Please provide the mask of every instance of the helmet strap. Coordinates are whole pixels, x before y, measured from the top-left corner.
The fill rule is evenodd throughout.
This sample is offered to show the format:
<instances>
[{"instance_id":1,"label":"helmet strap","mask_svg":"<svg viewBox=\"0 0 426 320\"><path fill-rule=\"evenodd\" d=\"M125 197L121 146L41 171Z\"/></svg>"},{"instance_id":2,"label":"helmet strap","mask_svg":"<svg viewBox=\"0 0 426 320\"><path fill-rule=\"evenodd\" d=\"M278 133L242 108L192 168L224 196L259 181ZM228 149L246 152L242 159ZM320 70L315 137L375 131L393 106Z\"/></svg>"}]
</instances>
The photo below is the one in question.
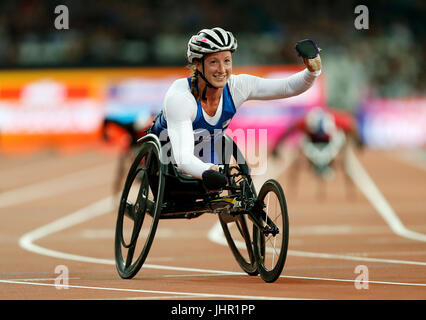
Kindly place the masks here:
<instances>
[{"instance_id":1,"label":"helmet strap","mask_svg":"<svg viewBox=\"0 0 426 320\"><path fill-rule=\"evenodd\" d=\"M206 94L207 88L207 87L215 89L217 89L217 87L213 86L206 78L204 75L204 56L201 61L202 65L202 72L198 71L198 68L196 71L196 75L201 77L204 81L206 84L206 85L203 90L202 96L202 100L207 100Z\"/></svg>"}]
</instances>

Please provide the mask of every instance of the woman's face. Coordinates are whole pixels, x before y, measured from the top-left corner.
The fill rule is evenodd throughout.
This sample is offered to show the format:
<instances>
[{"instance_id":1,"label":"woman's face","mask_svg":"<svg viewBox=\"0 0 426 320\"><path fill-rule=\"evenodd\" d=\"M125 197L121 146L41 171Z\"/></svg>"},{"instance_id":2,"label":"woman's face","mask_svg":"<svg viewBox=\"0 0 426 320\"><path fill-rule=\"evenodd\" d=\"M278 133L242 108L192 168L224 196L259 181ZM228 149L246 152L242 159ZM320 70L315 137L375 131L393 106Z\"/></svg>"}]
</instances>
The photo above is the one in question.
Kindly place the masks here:
<instances>
[{"instance_id":1,"label":"woman's face","mask_svg":"<svg viewBox=\"0 0 426 320\"><path fill-rule=\"evenodd\" d=\"M204 59L204 75L211 84L217 88L224 88L229 78L232 73L232 55L231 51L220 51L222 52L211 53L206 55ZM197 67L201 71L203 70L200 62Z\"/></svg>"}]
</instances>

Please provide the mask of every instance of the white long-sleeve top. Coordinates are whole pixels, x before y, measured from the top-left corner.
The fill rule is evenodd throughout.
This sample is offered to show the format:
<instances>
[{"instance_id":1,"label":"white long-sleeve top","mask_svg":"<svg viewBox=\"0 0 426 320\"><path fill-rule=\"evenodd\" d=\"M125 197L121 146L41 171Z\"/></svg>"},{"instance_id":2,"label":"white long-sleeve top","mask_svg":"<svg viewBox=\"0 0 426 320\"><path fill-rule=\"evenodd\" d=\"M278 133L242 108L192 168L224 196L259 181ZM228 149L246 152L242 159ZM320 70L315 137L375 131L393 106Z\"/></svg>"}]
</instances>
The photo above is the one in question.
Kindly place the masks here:
<instances>
[{"instance_id":1,"label":"white long-sleeve top","mask_svg":"<svg viewBox=\"0 0 426 320\"><path fill-rule=\"evenodd\" d=\"M203 172L208 169L214 164L204 162L194 155L194 134L192 125L197 115L197 102L191 93L187 78L183 78L175 81L168 90L163 101L163 113L167 123L168 133L174 157L178 167L181 171L197 178L201 178ZM235 75L231 75L228 81L229 89L236 109L237 111L246 100L267 100L287 98L298 95L309 89L320 74L321 70L313 72L306 69L283 79L268 79L246 74ZM203 116L207 123L214 125L219 121L222 113L222 94L215 116L209 116L203 111Z\"/></svg>"}]
</instances>

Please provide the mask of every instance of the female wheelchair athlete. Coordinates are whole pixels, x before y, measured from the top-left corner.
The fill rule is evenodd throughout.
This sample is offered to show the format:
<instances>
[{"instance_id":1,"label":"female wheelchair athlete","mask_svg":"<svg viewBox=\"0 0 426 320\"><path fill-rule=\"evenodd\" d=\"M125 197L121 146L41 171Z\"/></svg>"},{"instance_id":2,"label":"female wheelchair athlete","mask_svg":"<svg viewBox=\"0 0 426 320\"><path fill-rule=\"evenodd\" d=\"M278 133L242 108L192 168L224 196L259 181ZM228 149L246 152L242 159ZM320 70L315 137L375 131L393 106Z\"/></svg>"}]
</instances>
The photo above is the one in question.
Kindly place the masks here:
<instances>
[{"instance_id":1,"label":"female wheelchair athlete","mask_svg":"<svg viewBox=\"0 0 426 320\"><path fill-rule=\"evenodd\" d=\"M228 184L220 190L208 190L205 183L201 180L179 172L175 164L169 161L164 161L166 152L156 134L149 133L137 141L140 145L139 151L129 170L119 204L115 235L115 258L117 270L121 278L130 279L138 273L146 259L155 236L157 227L160 219L187 219L196 218L206 213L217 214L229 247L240 267L249 275L260 275L265 282L273 282L280 276L286 259L289 237L289 225L286 200L280 184L272 179L265 182L257 195L250 173L250 169L237 145L228 135L224 134L220 140L223 146L221 171L228 178ZM250 233L248 220L252 222L253 227Z\"/></svg>"}]
</instances>

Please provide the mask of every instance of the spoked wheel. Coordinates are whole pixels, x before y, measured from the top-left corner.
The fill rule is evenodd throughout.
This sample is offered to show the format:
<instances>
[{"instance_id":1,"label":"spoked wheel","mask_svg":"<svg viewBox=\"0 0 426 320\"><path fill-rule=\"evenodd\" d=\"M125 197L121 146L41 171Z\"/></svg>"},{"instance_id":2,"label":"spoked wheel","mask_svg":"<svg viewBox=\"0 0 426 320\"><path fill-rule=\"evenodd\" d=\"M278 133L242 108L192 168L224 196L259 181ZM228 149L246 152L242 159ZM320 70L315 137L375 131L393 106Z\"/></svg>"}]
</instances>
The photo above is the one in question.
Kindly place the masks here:
<instances>
[{"instance_id":1,"label":"spoked wheel","mask_svg":"<svg viewBox=\"0 0 426 320\"><path fill-rule=\"evenodd\" d=\"M164 176L161 171L161 164L158 150L156 146L153 142L148 141L143 143L129 171L120 200L117 219L115 237L115 255L116 267L120 277L127 279L134 277L142 266L147 256L154 238L160 216L164 187Z\"/></svg>"},{"instance_id":2,"label":"spoked wheel","mask_svg":"<svg viewBox=\"0 0 426 320\"><path fill-rule=\"evenodd\" d=\"M224 218L219 214L219 220L221 224L227 243L240 267L248 274L253 276L258 274L257 267L254 256L252 246L251 240L252 236L250 234L245 215L240 215L236 216L235 220L230 222L226 222Z\"/></svg>"},{"instance_id":3,"label":"spoked wheel","mask_svg":"<svg viewBox=\"0 0 426 320\"><path fill-rule=\"evenodd\" d=\"M223 213L219 215L219 220L229 247L240 267L249 275L257 275L258 273L253 250L251 229L252 230L252 222L248 219L247 219L245 214L240 214L233 216L229 214ZM231 168L237 166L244 169L242 170L248 173L248 167L241 153L234 142L233 144L233 153L229 160L225 164L225 172L232 174L237 172L237 169L233 169ZM250 178L238 177L236 182L237 186L243 183L255 194L254 186Z\"/></svg>"},{"instance_id":4,"label":"spoked wheel","mask_svg":"<svg viewBox=\"0 0 426 320\"><path fill-rule=\"evenodd\" d=\"M259 192L258 199L263 208L260 212L260 217L263 224L263 230L259 229L256 225L253 229L254 254L257 262L259 272L262 278L266 282L274 282L280 276L284 266L287 254L289 235L289 225L287 207L284 193L279 183L272 179L265 182Z\"/></svg>"}]
</instances>

